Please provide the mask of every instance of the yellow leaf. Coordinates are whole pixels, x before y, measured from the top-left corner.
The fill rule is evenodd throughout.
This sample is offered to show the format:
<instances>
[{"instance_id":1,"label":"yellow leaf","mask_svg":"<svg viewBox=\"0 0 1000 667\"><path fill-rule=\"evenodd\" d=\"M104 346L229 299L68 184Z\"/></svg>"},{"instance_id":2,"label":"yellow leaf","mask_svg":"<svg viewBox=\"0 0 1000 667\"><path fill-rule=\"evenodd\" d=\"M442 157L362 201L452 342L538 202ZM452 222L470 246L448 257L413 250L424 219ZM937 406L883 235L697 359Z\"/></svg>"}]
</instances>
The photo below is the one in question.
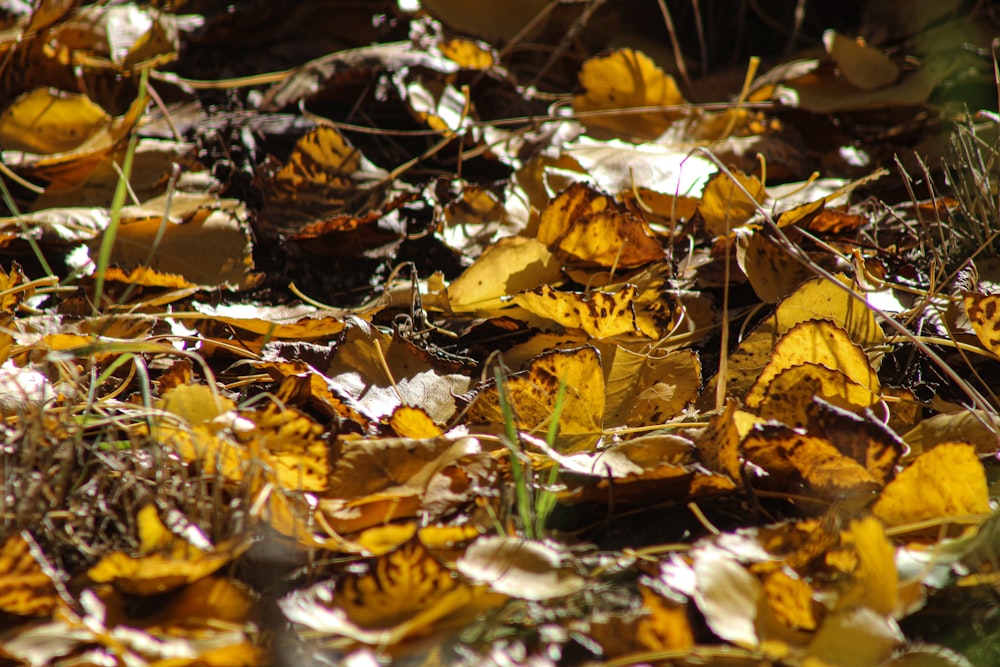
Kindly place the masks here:
<instances>
[{"instance_id":1,"label":"yellow leaf","mask_svg":"<svg viewBox=\"0 0 1000 667\"><path fill-rule=\"evenodd\" d=\"M963 300L966 312L979 341L986 350L1000 356L1000 295L991 295L987 296L979 293L966 291L963 295Z\"/></svg>"},{"instance_id":2,"label":"yellow leaf","mask_svg":"<svg viewBox=\"0 0 1000 667\"><path fill-rule=\"evenodd\" d=\"M673 651L690 649L694 644L694 634L688 619L687 605L667 600L655 593L648 586L639 586L643 602L643 609L648 613L639 622L635 631L636 639L651 651Z\"/></svg>"},{"instance_id":3,"label":"yellow leaf","mask_svg":"<svg viewBox=\"0 0 1000 667\"><path fill-rule=\"evenodd\" d=\"M494 55L486 48L469 39L449 39L438 44L438 48L444 56L467 69L487 69L494 65Z\"/></svg>"},{"instance_id":4,"label":"yellow leaf","mask_svg":"<svg viewBox=\"0 0 1000 667\"><path fill-rule=\"evenodd\" d=\"M841 75L859 89L870 91L891 85L898 79L900 72L899 67L880 50L865 45L861 40L851 39L832 30L827 30L822 37L827 50L836 63Z\"/></svg>"},{"instance_id":5,"label":"yellow leaf","mask_svg":"<svg viewBox=\"0 0 1000 667\"><path fill-rule=\"evenodd\" d=\"M764 595L775 617L788 628L803 630L815 630L818 626L817 612L818 604L813 598L813 588L789 569L778 569L767 574L762 581Z\"/></svg>"},{"instance_id":6,"label":"yellow leaf","mask_svg":"<svg viewBox=\"0 0 1000 667\"><path fill-rule=\"evenodd\" d=\"M369 645L390 648L404 641L467 625L482 611L499 605L505 597L488 591L484 586L470 586L455 577L428 554L418 542L412 541L373 560L366 574L348 574L338 582L335 595L331 583L323 582L309 589L297 591L279 601L279 605L289 620L328 636L343 637Z\"/></svg>"},{"instance_id":7,"label":"yellow leaf","mask_svg":"<svg viewBox=\"0 0 1000 667\"><path fill-rule=\"evenodd\" d=\"M401 405L394 410L389 420L389 425L398 436L410 438L431 438L443 435L442 429L420 408Z\"/></svg>"},{"instance_id":8,"label":"yellow leaf","mask_svg":"<svg viewBox=\"0 0 1000 667\"><path fill-rule=\"evenodd\" d=\"M987 514L990 510L986 474L973 446L965 443L941 443L919 456L891 482L883 490L872 509L874 514L890 526L909 524L924 520L966 515Z\"/></svg>"},{"instance_id":9,"label":"yellow leaf","mask_svg":"<svg viewBox=\"0 0 1000 667\"><path fill-rule=\"evenodd\" d=\"M764 302L775 303L792 292L804 281L813 275L811 271L795 259L775 241L770 238L760 230L747 230L747 233L740 233L737 238L737 261L757 295ZM786 235L793 235L787 230Z\"/></svg>"},{"instance_id":10,"label":"yellow leaf","mask_svg":"<svg viewBox=\"0 0 1000 667\"><path fill-rule=\"evenodd\" d=\"M756 213L758 206L766 197L764 186L756 177L737 171L731 170L732 175L743 187L738 187L730 176L723 172L716 173L705 186L698 208L707 230L713 236L725 236L735 228L744 224ZM743 190L749 191L750 197Z\"/></svg>"},{"instance_id":11,"label":"yellow leaf","mask_svg":"<svg viewBox=\"0 0 1000 667\"><path fill-rule=\"evenodd\" d=\"M517 294L518 292L557 281L561 278L560 265L545 245L536 240L522 237L507 237L486 248L480 257L448 286L448 301L454 312L467 312L502 307L501 297Z\"/></svg>"},{"instance_id":12,"label":"yellow leaf","mask_svg":"<svg viewBox=\"0 0 1000 667\"><path fill-rule=\"evenodd\" d=\"M878 487L876 480L862 464L840 452L832 443L823 438L798 432L784 425L776 424L757 425L744 440L743 447L747 459L764 469L778 482L793 484L801 480L820 496L830 500L841 498L847 495L862 496Z\"/></svg>"},{"instance_id":13,"label":"yellow leaf","mask_svg":"<svg viewBox=\"0 0 1000 667\"><path fill-rule=\"evenodd\" d=\"M728 400L723 411L711 417L708 425L696 443L700 460L708 469L728 476L736 482L740 482L742 478L742 465L739 459L739 446L742 438L735 420L735 414L738 404L735 400Z\"/></svg>"},{"instance_id":14,"label":"yellow leaf","mask_svg":"<svg viewBox=\"0 0 1000 667\"><path fill-rule=\"evenodd\" d=\"M566 383L565 399L559 421L559 448L572 450L589 448L600 436L605 403L605 387L599 352L593 347L588 346L569 350L556 350L539 355L530 365L527 371L510 376L506 381L507 392L519 429L530 430L546 427L555 407L555 400L561 381ZM495 384L484 387L469 408L468 418L471 424L503 425L504 421Z\"/></svg>"},{"instance_id":15,"label":"yellow leaf","mask_svg":"<svg viewBox=\"0 0 1000 667\"><path fill-rule=\"evenodd\" d=\"M565 327L581 329L591 337L601 339L630 334L638 334L635 318L634 302L638 289L633 285L628 285L616 293L593 292L587 293L556 291L546 284L539 288L520 293L513 299L514 303L537 315L554 321Z\"/></svg>"},{"instance_id":16,"label":"yellow leaf","mask_svg":"<svg viewBox=\"0 0 1000 667\"><path fill-rule=\"evenodd\" d=\"M0 114L0 146L3 150L48 155L73 151L96 139L104 139L110 144L109 130L112 119L104 110L85 95L64 92L49 88L37 88L20 96Z\"/></svg>"},{"instance_id":17,"label":"yellow leaf","mask_svg":"<svg viewBox=\"0 0 1000 667\"><path fill-rule=\"evenodd\" d=\"M843 533L842 544L851 546L856 558L854 566L848 573L851 577L850 584L838 599L836 609L846 609L857 606L865 606L882 615L889 615L895 610L898 594L898 576L895 564L895 549L885 534L882 524L877 518L871 516L852 521L848 530Z\"/></svg>"},{"instance_id":18,"label":"yellow leaf","mask_svg":"<svg viewBox=\"0 0 1000 667\"><path fill-rule=\"evenodd\" d=\"M54 582L33 554L31 545L24 535L16 533L9 536L0 547L0 612L20 616L48 616L61 604Z\"/></svg>"},{"instance_id":19,"label":"yellow leaf","mask_svg":"<svg viewBox=\"0 0 1000 667\"><path fill-rule=\"evenodd\" d=\"M864 352L852 342L846 331L825 320L812 320L795 325L779 339L772 352L770 360L764 367L746 395L745 402L751 408L759 407L769 383L781 372L801 364L810 363L841 371L849 379L874 393L879 391L879 383L877 375L871 368Z\"/></svg>"},{"instance_id":20,"label":"yellow leaf","mask_svg":"<svg viewBox=\"0 0 1000 667\"><path fill-rule=\"evenodd\" d=\"M160 519L154 506L148 505L138 513L137 522L142 543L141 556L132 556L123 552L110 553L88 570L88 575L92 581L99 583L111 583L122 592L138 595L155 595L199 580L210 575L229 563L249 547L249 543L237 538L219 545L211 551L205 552L169 532Z\"/></svg>"},{"instance_id":21,"label":"yellow leaf","mask_svg":"<svg viewBox=\"0 0 1000 667\"><path fill-rule=\"evenodd\" d=\"M586 92L573 98L574 112L626 109L637 107L676 106L686 104L673 78L665 73L644 53L626 48L606 56L596 57L585 62L579 75L579 83ZM646 111L640 114L606 114L580 118L589 131L604 130L621 136L648 139L658 138L676 119L685 115L683 110Z\"/></svg>"},{"instance_id":22,"label":"yellow leaf","mask_svg":"<svg viewBox=\"0 0 1000 667\"><path fill-rule=\"evenodd\" d=\"M816 396L836 406L849 410L860 410L871 407L880 399L870 388L857 383L840 370L831 369L819 363L807 362L781 370L768 383L760 402L758 411L761 418L779 420L790 426L804 426L807 420L806 411Z\"/></svg>"},{"instance_id":23,"label":"yellow leaf","mask_svg":"<svg viewBox=\"0 0 1000 667\"><path fill-rule=\"evenodd\" d=\"M537 239L551 248L557 248L579 260L607 267L633 268L663 259L665 254L662 246L644 221L607 195L584 183L575 183L559 194L542 212L537 235Z\"/></svg>"}]
</instances>

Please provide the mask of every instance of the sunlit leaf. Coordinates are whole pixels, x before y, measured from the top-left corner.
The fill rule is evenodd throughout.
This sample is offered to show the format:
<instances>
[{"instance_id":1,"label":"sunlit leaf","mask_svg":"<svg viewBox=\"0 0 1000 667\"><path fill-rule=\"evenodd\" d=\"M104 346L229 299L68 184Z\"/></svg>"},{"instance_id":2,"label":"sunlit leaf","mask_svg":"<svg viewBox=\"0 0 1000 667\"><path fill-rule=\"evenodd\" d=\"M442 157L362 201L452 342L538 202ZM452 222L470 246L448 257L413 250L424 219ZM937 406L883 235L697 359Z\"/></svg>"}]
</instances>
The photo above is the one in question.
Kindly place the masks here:
<instances>
[{"instance_id":1,"label":"sunlit leaf","mask_svg":"<svg viewBox=\"0 0 1000 667\"><path fill-rule=\"evenodd\" d=\"M134 556L121 552L109 553L87 571L92 582L111 583L119 590L138 595L155 595L202 579L224 567L250 546L242 539L234 539L219 545L210 552L202 552L191 544L171 534L162 523L154 505L148 505L139 511L137 521L142 541L140 555Z\"/></svg>"},{"instance_id":2,"label":"sunlit leaf","mask_svg":"<svg viewBox=\"0 0 1000 667\"><path fill-rule=\"evenodd\" d=\"M585 62L579 74L579 80L584 93L573 98L573 107L576 112L628 109L638 107L679 106L685 102L673 78L665 73L644 53L626 48L606 56L593 58ZM683 117L683 110L672 109L661 111L648 111L640 113L612 113L584 117L583 122L589 129L609 131L621 136L651 139L660 135L678 118Z\"/></svg>"},{"instance_id":3,"label":"sunlit leaf","mask_svg":"<svg viewBox=\"0 0 1000 667\"><path fill-rule=\"evenodd\" d=\"M565 397L558 424L559 435L572 441L572 449L583 449L595 442L600 435L605 402L604 378L598 351L590 346L568 350L556 350L539 355L526 371L512 375L505 382L508 399L513 408L518 428L529 430L545 427L552 417L560 384L564 383L566 387ZM503 425L504 418L495 384L489 384L480 391L469 409L468 419L471 424Z\"/></svg>"},{"instance_id":4,"label":"sunlit leaf","mask_svg":"<svg viewBox=\"0 0 1000 667\"><path fill-rule=\"evenodd\" d=\"M280 600L278 604L288 620L327 636L342 637L369 645L392 646L413 638L467 625L480 612L501 603L505 597L488 591L482 586L471 586L457 579L428 554L418 542L411 542L374 560L366 574L348 574L335 585L331 582L322 582L307 589L295 591Z\"/></svg>"},{"instance_id":5,"label":"sunlit leaf","mask_svg":"<svg viewBox=\"0 0 1000 667\"><path fill-rule=\"evenodd\" d=\"M984 468L977 457L973 446L965 443L941 443L920 455L890 483L884 488L872 509L875 515L891 526L910 524L924 520L966 515L985 514L989 512L989 496Z\"/></svg>"}]
</instances>

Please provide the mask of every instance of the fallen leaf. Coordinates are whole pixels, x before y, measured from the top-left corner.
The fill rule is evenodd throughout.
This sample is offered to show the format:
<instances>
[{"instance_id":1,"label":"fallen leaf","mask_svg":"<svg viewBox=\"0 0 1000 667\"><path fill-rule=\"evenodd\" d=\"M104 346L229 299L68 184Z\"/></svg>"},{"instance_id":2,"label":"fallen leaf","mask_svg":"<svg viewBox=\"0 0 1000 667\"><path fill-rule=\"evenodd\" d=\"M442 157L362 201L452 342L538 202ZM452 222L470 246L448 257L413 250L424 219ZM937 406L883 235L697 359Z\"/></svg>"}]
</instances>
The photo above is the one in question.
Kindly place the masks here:
<instances>
[{"instance_id":1,"label":"fallen leaf","mask_svg":"<svg viewBox=\"0 0 1000 667\"><path fill-rule=\"evenodd\" d=\"M725 172L716 173L706 185L698 205L698 211L708 232L713 236L724 236L729 234L733 229L742 225L755 215L760 204L766 197L764 186L756 177L732 170L732 178ZM733 177L739 184L734 183Z\"/></svg>"},{"instance_id":2,"label":"fallen leaf","mask_svg":"<svg viewBox=\"0 0 1000 667\"><path fill-rule=\"evenodd\" d=\"M485 586L472 586L456 578L427 553L419 542L411 541L399 548L376 558L364 574L348 574L337 582L321 582L308 588L294 591L279 600L278 605L288 620L328 639L344 638L367 645L392 648L405 641L465 626L480 613L503 602L504 596L489 592Z\"/></svg>"},{"instance_id":3,"label":"fallen leaf","mask_svg":"<svg viewBox=\"0 0 1000 667\"><path fill-rule=\"evenodd\" d=\"M556 350L541 354L533 360L526 371L514 374L504 381L506 394L513 410L517 427L528 431L544 428L552 417L560 384L565 383L566 391L559 419L557 448L561 450L577 450L590 448L600 438L605 402L604 378L599 354L595 347L588 346L574 349ZM471 424L492 425L504 425L504 416L500 406L496 383L490 383L480 390L469 409L467 419Z\"/></svg>"},{"instance_id":4,"label":"fallen leaf","mask_svg":"<svg viewBox=\"0 0 1000 667\"><path fill-rule=\"evenodd\" d=\"M456 563L456 569L471 581L488 585L493 591L507 596L530 600L549 600L578 593L585 587L586 581L578 575L566 569L564 565L565 556L552 546L543 542L527 540L513 536L482 537L466 548L464 555Z\"/></svg>"},{"instance_id":5,"label":"fallen leaf","mask_svg":"<svg viewBox=\"0 0 1000 667\"><path fill-rule=\"evenodd\" d=\"M954 516L988 514L990 509L985 471L977 456L973 445L951 442L938 444L918 457L883 489L872 509L873 514L891 527Z\"/></svg>"},{"instance_id":6,"label":"fallen leaf","mask_svg":"<svg viewBox=\"0 0 1000 667\"><path fill-rule=\"evenodd\" d=\"M20 616L49 616L62 604L52 578L32 552L32 545L23 534L16 533L9 536L0 547L0 612Z\"/></svg>"},{"instance_id":7,"label":"fallen leaf","mask_svg":"<svg viewBox=\"0 0 1000 667\"><path fill-rule=\"evenodd\" d=\"M614 113L614 110L625 110L636 107L681 106L685 102L672 76L665 74L644 52L623 49L606 56L592 58L584 63L579 75L579 82L585 93L573 97L573 110L579 114L588 112L609 110L607 114L582 116L581 120L591 133L602 130L621 136L648 140L658 137L676 120L684 115L683 110L648 111L640 113Z\"/></svg>"}]
</instances>

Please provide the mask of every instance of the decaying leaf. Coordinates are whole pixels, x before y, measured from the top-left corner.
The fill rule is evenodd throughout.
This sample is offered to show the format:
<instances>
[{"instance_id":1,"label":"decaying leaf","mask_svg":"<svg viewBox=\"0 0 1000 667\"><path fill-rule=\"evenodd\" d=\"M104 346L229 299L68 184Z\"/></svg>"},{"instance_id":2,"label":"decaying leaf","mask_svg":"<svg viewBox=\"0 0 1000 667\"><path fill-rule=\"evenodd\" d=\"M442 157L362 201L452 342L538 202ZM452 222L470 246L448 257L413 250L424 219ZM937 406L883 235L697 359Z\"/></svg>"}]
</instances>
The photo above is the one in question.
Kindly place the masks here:
<instances>
[{"instance_id":1,"label":"decaying leaf","mask_svg":"<svg viewBox=\"0 0 1000 667\"><path fill-rule=\"evenodd\" d=\"M62 603L52 579L32 552L32 546L23 534L12 534L0 546L0 609L3 613L21 616L48 616Z\"/></svg>"},{"instance_id":2,"label":"decaying leaf","mask_svg":"<svg viewBox=\"0 0 1000 667\"><path fill-rule=\"evenodd\" d=\"M294 591L280 600L279 605L286 618L291 622L332 639L341 638L373 646L393 647L405 641L467 625L477 614L501 603L505 596L490 592L483 586L472 586L456 578L429 555L419 542L412 541L374 560L366 574L351 574L336 582L322 582L304 590Z\"/></svg>"},{"instance_id":3,"label":"decaying leaf","mask_svg":"<svg viewBox=\"0 0 1000 667\"><path fill-rule=\"evenodd\" d=\"M565 396L558 423L559 449L586 449L600 438L605 402L604 378L599 354L595 347L588 346L569 350L556 350L541 354L533 360L526 371L512 375L504 381L504 391L513 410L518 429L532 430L546 427L553 414L560 384L566 385ZM495 382L480 390L468 411L469 423L501 425L505 422Z\"/></svg>"}]
</instances>

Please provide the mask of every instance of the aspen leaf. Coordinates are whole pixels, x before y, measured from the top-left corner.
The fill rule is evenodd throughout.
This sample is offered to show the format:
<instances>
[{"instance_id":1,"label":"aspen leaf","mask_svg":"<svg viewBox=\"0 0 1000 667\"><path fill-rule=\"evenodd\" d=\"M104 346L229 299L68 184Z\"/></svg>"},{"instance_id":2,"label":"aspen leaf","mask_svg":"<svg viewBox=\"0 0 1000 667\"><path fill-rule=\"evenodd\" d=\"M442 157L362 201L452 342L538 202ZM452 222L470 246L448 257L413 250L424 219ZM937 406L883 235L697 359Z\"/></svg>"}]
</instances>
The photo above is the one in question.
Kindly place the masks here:
<instances>
[{"instance_id":1,"label":"aspen leaf","mask_svg":"<svg viewBox=\"0 0 1000 667\"><path fill-rule=\"evenodd\" d=\"M412 438L431 438L443 435L443 431L424 411L419 408L408 406L399 406L393 412L389 419L388 424L398 436Z\"/></svg>"},{"instance_id":2,"label":"aspen leaf","mask_svg":"<svg viewBox=\"0 0 1000 667\"><path fill-rule=\"evenodd\" d=\"M848 379L876 394L879 388L878 376L871 368L864 352L852 342L846 331L825 320L812 320L797 324L783 335L774 346L770 361L766 364L746 395L745 402L750 408L756 408L761 404L768 386L779 373L801 364L810 363L841 371Z\"/></svg>"},{"instance_id":3,"label":"aspen leaf","mask_svg":"<svg viewBox=\"0 0 1000 667\"><path fill-rule=\"evenodd\" d=\"M635 317L635 300L638 289L633 285L627 285L616 293L595 292L587 293L559 292L546 285L523 292L513 298L514 303L537 315L554 321L565 327L582 329L589 336L599 339L638 333Z\"/></svg>"},{"instance_id":4,"label":"aspen leaf","mask_svg":"<svg viewBox=\"0 0 1000 667\"><path fill-rule=\"evenodd\" d=\"M842 545L848 546L854 554L854 564L849 572L850 584L841 594L837 602L837 609L847 609L857 606L864 606L884 616L892 614L896 607L899 581L895 563L895 549L885 534L882 524L877 518L870 516L852 521L842 538Z\"/></svg>"},{"instance_id":5,"label":"aspen leaf","mask_svg":"<svg viewBox=\"0 0 1000 667\"><path fill-rule=\"evenodd\" d=\"M855 86L863 90L874 90L893 84L899 76L901 70L882 51L868 46L859 40L851 39L832 30L827 30L822 37L827 51L834 60L842 76Z\"/></svg>"},{"instance_id":6,"label":"aspen leaf","mask_svg":"<svg viewBox=\"0 0 1000 667\"><path fill-rule=\"evenodd\" d=\"M769 573L762 580L763 593L769 607L779 621L787 627L802 630L815 630L819 623L817 610L818 604L814 599L814 592L811 586L786 567Z\"/></svg>"},{"instance_id":7,"label":"aspen leaf","mask_svg":"<svg viewBox=\"0 0 1000 667\"><path fill-rule=\"evenodd\" d=\"M964 443L941 443L920 455L890 483L884 488L872 509L874 514L891 527L927 520L954 516L984 514L989 512L989 495L985 471L972 445Z\"/></svg>"},{"instance_id":8,"label":"aspen leaf","mask_svg":"<svg viewBox=\"0 0 1000 667\"><path fill-rule=\"evenodd\" d=\"M553 547L543 542L527 540L513 536L482 537L465 549L465 553L456 563L457 570L473 582L488 584L493 591L512 597L530 600L545 600L567 596L581 591L586 583L584 579L563 567L564 555Z\"/></svg>"},{"instance_id":9,"label":"aspen leaf","mask_svg":"<svg viewBox=\"0 0 1000 667\"><path fill-rule=\"evenodd\" d=\"M739 233L737 239L737 261L757 295L764 302L775 303L792 292L805 280L813 275L811 271L796 260L776 242L768 237L760 230L748 230L744 233Z\"/></svg>"},{"instance_id":10,"label":"aspen leaf","mask_svg":"<svg viewBox=\"0 0 1000 667\"><path fill-rule=\"evenodd\" d=\"M833 500L846 495L862 495L879 487L876 480L863 465L841 453L831 442L823 438L802 433L781 424L762 424L755 427L743 441L743 450L747 458L771 474L777 481L794 482L800 480L822 497Z\"/></svg>"},{"instance_id":11,"label":"aspen leaf","mask_svg":"<svg viewBox=\"0 0 1000 667\"><path fill-rule=\"evenodd\" d=\"M636 639L647 648L654 651L683 650L694 646L694 632L689 622L686 605L665 599L646 586L639 586L643 604L643 608L648 614L641 618L635 631Z\"/></svg>"},{"instance_id":12,"label":"aspen leaf","mask_svg":"<svg viewBox=\"0 0 1000 667\"><path fill-rule=\"evenodd\" d=\"M728 400L723 411L711 417L708 425L696 441L696 445L700 460L710 470L727 475L737 483L742 479L742 465L739 459L739 446L742 438L734 417L739 404L734 400Z\"/></svg>"},{"instance_id":13,"label":"aspen leaf","mask_svg":"<svg viewBox=\"0 0 1000 667\"><path fill-rule=\"evenodd\" d=\"M494 65L494 56L488 48L468 39L450 39L439 43L438 48L444 56L453 61L463 68L479 70L487 69Z\"/></svg>"},{"instance_id":14,"label":"aspen leaf","mask_svg":"<svg viewBox=\"0 0 1000 667\"><path fill-rule=\"evenodd\" d=\"M766 199L766 193L763 185L756 177L732 170L733 177L744 187L737 186L729 175L723 172L716 173L705 186L698 208L707 230L713 236L723 236L747 222L757 211L758 205ZM743 190L749 191L750 197Z\"/></svg>"},{"instance_id":15,"label":"aspen leaf","mask_svg":"<svg viewBox=\"0 0 1000 667\"><path fill-rule=\"evenodd\" d=\"M560 385L563 381L566 386L565 398L559 420L559 448L575 450L587 448L597 441L601 432L605 401L604 376L598 351L592 346L566 350L555 350L539 355L524 372L514 374L506 380L507 392L519 429L531 430L547 425L555 407L555 399ZM470 407L468 417L469 423L500 425L504 423L496 386L492 382L482 389Z\"/></svg>"},{"instance_id":16,"label":"aspen leaf","mask_svg":"<svg viewBox=\"0 0 1000 667\"><path fill-rule=\"evenodd\" d=\"M0 114L0 147L7 151L17 151L45 155L70 152L79 149L87 142L93 142L95 138L104 138L110 146L109 130L112 119L102 108L85 95L64 92L48 88L37 88L32 91L21 95Z\"/></svg>"},{"instance_id":17,"label":"aspen leaf","mask_svg":"<svg viewBox=\"0 0 1000 667\"><path fill-rule=\"evenodd\" d=\"M504 596L489 592L484 586L472 586L458 579L427 553L419 542L412 541L375 559L365 574L348 574L336 583L325 581L306 589L294 591L278 601L279 606L288 620L312 631L335 638L344 638L372 646L392 647L407 640L468 625L479 613L504 602Z\"/></svg>"},{"instance_id":18,"label":"aspen leaf","mask_svg":"<svg viewBox=\"0 0 1000 667\"><path fill-rule=\"evenodd\" d=\"M672 76L666 74L643 52L623 49L606 56L593 58L585 62L579 75L579 82L585 93L573 97L573 108L577 113L584 112L658 106L679 106L685 102ZM684 115L682 110L648 111L640 114L606 114L581 118L588 130L603 130L625 137L652 139L659 136L677 119Z\"/></svg>"},{"instance_id":19,"label":"aspen leaf","mask_svg":"<svg viewBox=\"0 0 1000 667\"><path fill-rule=\"evenodd\" d=\"M24 535L14 532L0 546L0 612L20 616L46 616L52 613L61 603L53 580L33 554L31 545Z\"/></svg>"},{"instance_id":20,"label":"aspen leaf","mask_svg":"<svg viewBox=\"0 0 1000 667\"><path fill-rule=\"evenodd\" d=\"M503 305L501 298L557 281L561 278L559 263L545 246L537 240L523 237L507 237L486 248L476 261L451 283L448 288L449 305L456 313L497 308Z\"/></svg>"},{"instance_id":21,"label":"aspen leaf","mask_svg":"<svg viewBox=\"0 0 1000 667\"><path fill-rule=\"evenodd\" d=\"M140 555L132 556L123 552L110 553L88 570L89 579L99 583L112 583L119 591L139 595L154 595L203 579L228 564L249 547L249 543L234 539L221 544L208 552L203 552L191 544L169 532L160 519L155 506L147 505L138 512L137 520L141 541Z\"/></svg>"},{"instance_id":22,"label":"aspen leaf","mask_svg":"<svg viewBox=\"0 0 1000 667\"><path fill-rule=\"evenodd\" d=\"M984 295L980 293L965 291L962 295L966 313L978 338L984 349L1000 356L1000 295Z\"/></svg>"},{"instance_id":23,"label":"aspen leaf","mask_svg":"<svg viewBox=\"0 0 1000 667\"><path fill-rule=\"evenodd\" d=\"M850 410L859 410L870 407L878 401L878 396L870 389L854 381L842 371L829 368L818 363L806 362L782 370L769 381L757 411L763 420L775 419L791 426L802 426L806 424L808 407L817 396L839 407Z\"/></svg>"},{"instance_id":24,"label":"aspen leaf","mask_svg":"<svg viewBox=\"0 0 1000 667\"><path fill-rule=\"evenodd\" d=\"M542 213L537 234L538 240L553 249L558 249L579 260L605 267L633 268L665 259L663 247L643 220L607 195L584 183L576 183L567 188L548 204Z\"/></svg>"}]
</instances>

